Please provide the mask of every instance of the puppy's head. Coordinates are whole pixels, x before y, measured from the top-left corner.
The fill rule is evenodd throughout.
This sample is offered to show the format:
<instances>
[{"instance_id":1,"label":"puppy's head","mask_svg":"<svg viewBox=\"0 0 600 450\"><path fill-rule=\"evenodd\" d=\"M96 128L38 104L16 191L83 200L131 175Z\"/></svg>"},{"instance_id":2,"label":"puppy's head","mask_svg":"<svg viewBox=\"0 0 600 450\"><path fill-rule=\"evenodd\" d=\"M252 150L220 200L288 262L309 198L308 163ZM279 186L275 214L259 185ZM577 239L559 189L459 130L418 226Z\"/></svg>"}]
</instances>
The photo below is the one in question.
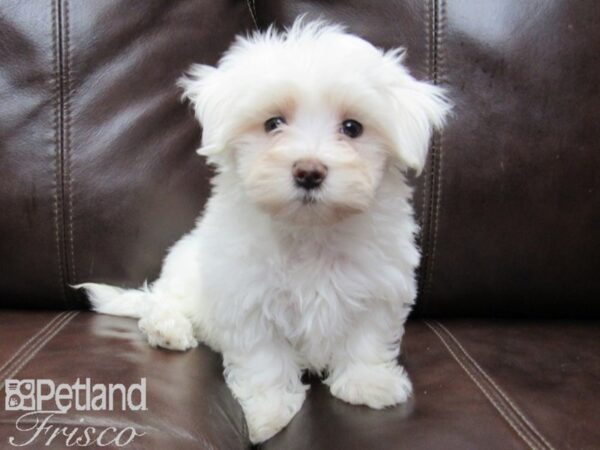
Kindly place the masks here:
<instances>
[{"instance_id":1,"label":"puppy's head","mask_svg":"<svg viewBox=\"0 0 600 450\"><path fill-rule=\"evenodd\" d=\"M304 225L334 223L351 214L367 210L372 203L386 167L391 164L420 172L424 167L429 140L433 129L441 126L450 107L440 88L414 79L402 64L403 52L399 50L383 52L362 39L346 33L339 27L316 22L304 23L298 20L288 31L279 34L272 29L246 38L239 38L216 67L195 65L180 83L203 127L203 144L199 151L221 170L235 173L250 200L277 219Z\"/></svg>"}]
</instances>

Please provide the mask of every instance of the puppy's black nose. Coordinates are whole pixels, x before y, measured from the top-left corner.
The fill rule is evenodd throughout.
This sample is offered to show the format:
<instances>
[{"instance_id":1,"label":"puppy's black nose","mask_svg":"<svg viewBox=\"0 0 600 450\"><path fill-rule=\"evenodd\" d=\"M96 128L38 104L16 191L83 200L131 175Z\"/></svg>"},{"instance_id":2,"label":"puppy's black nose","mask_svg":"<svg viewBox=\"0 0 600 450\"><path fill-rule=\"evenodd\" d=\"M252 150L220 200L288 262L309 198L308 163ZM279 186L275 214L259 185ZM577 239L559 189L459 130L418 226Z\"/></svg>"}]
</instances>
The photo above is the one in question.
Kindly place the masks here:
<instances>
[{"instance_id":1,"label":"puppy's black nose","mask_svg":"<svg viewBox=\"0 0 600 450\"><path fill-rule=\"evenodd\" d=\"M300 160L295 163L292 168L292 175L297 186L307 190L318 188L326 177L327 173L327 167L318 161L311 159L306 159L304 160Z\"/></svg>"}]
</instances>

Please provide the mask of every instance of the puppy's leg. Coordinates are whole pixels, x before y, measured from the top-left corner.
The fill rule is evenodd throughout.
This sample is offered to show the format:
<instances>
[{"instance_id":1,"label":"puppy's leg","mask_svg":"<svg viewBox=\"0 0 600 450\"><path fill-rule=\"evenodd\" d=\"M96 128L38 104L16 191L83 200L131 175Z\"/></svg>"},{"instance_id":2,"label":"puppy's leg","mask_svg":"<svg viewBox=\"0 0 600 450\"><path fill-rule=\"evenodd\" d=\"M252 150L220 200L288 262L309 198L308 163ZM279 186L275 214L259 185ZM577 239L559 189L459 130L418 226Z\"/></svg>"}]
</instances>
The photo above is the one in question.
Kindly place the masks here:
<instances>
[{"instance_id":1,"label":"puppy's leg","mask_svg":"<svg viewBox=\"0 0 600 450\"><path fill-rule=\"evenodd\" d=\"M285 343L278 343L265 341L241 351L225 351L223 355L225 367L225 375L228 386L242 406L248 427L250 440L255 444L265 441L277 433L286 426L300 409L304 401L308 387L300 382L301 371L296 362L293 350Z\"/></svg>"},{"instance_id":2,"label":"puppy's leg","mask_svg":"<svg viewBox=\"0 0 600 450\"><path fill-rule=\"evenodd\" d=\"M196 332L200 329L199 324L204 315L201 291L201 273L198 254L198 228L183 237L172 247L164 261L160 277L151 286L145 285L138 289L123 289L118 287L95 283L85 283L72 287L84 289L88 295L92 308L99 313L138 318L140 330L144 333L152 346L183 351L197 346Z\"/></svg>"},{"instance_id":3,"label":"puppy's leg","mask_svg":"<svg viewBox=\"0 0 600 450\"><path fill-rule=\"evenodd\" d=\"M171 250L165 260L160 276L150 288L150 294L153 300L153 307L140 317L139 328L147 338L150 345L154 347L160 347L172 350L184 351L197 346L197 330L202 312L202 307L200 271L196 246L193 236L189 235L182 238Z\"/></svg>"},{"instance_id":4,"label":"puppy's leg","mask_svg":"<svg viewBox=\"0 0 600 450\"><path fill-rule=\"evenodd\" d=\"M148 342L152 347L159 347L171 350L184 351L196 347L198 343L195 334L193 325L190 319L181 309L177 302L166 301L161 304L156 306L146 315L142 316L138 323L140 331L145 335Z\"/></svg>"},{"instance_id":5,"label":"puppy's leg","mask_svg":"<svg viewBox=\"0 0 600 450\"><path fill-rule=\"evenodd\" d=\"M349 403L359 405L366 405L375 409L379 409L401 403L406 401L412 392L412 385L405 371L398 363L397 359L400 348L399 344L403 329L401 321L394 324L389 317L385 317L385 311L380 311L364 319L347 337L344 343L340 345L333 356L329 369L329 376L325 381L333 395Z\"/></svg>"}]
</instances>

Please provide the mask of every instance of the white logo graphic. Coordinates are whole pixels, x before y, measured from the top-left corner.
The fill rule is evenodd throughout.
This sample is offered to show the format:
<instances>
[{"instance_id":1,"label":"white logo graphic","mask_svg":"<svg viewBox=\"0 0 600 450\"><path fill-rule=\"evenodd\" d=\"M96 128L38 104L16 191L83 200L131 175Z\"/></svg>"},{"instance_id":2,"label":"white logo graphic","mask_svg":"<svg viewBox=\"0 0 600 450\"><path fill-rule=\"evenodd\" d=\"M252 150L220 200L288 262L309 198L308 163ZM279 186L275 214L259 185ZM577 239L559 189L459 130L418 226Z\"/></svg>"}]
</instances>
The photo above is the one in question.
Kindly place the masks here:
<instances>
[{"instance_id":1,"label":"white logo graphic","mask_svg":"<svg viewBox=\"0 0 600 450\"><path fill-rule=\"evenodd\" d=\"M84 418L79 419L80 426L55 425L53 421L54 415L64 415L73 411L146 411L146 379L141 377L140 382L126 386L120 383L110 384L92 383L90 378L78 379L72 384L63 383L57 384L51 379L5 379L5 410L25 412L16 421L16 428L22 435L9 437L9 443L16 447L23 447L38 443L47 446L59 444L59 439L63 440L62 444L68 447L102 447L109 446L124 447L136 438L146 434L130 426L122 428L112 427L101 428L84 425Z\"/></svg>"},{"instance_id":2,"label":"white logo graphic","mask_svg":"<svg viewBox=\"0 0 600 450\"><path fill-rule=\"evenodd\" d=\"M10 379L5 381L5 390L6 394L5 401L5 409L8 411L30 411L35 410L35 401L34 397L35 389L34 390L35 381L30 379L26 380L14 380Z\"/></svg>"}]
</instances>

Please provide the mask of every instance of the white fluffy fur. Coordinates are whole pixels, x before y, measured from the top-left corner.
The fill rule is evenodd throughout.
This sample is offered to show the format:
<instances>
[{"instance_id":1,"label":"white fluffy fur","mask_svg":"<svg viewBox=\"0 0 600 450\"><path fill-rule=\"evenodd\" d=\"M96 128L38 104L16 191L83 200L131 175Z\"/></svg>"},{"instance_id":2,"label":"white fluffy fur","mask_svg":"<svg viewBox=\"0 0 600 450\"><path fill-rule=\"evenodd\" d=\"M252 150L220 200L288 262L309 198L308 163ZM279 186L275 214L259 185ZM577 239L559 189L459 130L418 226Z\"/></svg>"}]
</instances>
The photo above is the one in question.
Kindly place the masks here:
<instances>
[{"instance_id":1,"label":"white fluffy fur","mask_svg":"<svg viewBox=\"0 0 600 450\"><path fill-rule=\"evenodd\" d=\"M83 283L96 312L140 318L139 325L151 345L176 350L192 349L200 341L223 354L226 381L243 408L253 443L264 441L285 427L302 406L307 388L300 380L302 369L323 373L333 395L347 402L381 408L405 401L411 392L411 383L397 360L404 323L417 293L414 272L420 257L413 238L417 230L410 203L411 193L403 174L406 169L422 170L432 129L441 126L450 107L439 87L415 80L402 65L403 51L383 51L331 24L298 21L283 34L273 30L238 39L216 67L195 65L180 83L204 128L203 147L198 151L217 167L212 197L194 229L169 250L159 279L149 286L135 291L91 283ZM328 166L328 175L319 191L308 194L295 186L290 172L294 161L310 158ZM364 134L354 140L340 134L340 124L349 117L364 124ZM268 134L262 124L272 116L285 116L287 124Z\"/></svg>"}]
</instances>

